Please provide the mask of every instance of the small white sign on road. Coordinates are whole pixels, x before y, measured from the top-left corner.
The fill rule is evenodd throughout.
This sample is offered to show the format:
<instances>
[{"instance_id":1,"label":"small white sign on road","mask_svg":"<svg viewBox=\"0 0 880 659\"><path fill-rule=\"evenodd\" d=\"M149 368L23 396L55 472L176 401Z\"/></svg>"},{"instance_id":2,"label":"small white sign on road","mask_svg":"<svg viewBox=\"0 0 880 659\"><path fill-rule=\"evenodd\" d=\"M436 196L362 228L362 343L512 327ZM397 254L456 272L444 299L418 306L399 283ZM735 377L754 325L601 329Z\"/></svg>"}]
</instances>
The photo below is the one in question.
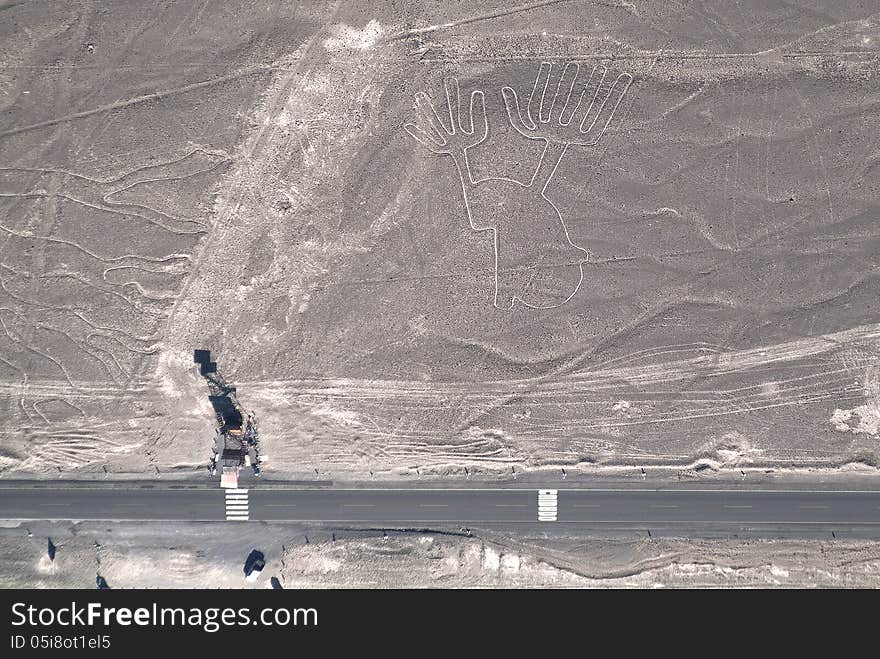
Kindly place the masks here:
<instances>
[{"instance_id":1,"label":"small white sign on road","mask_svg":"<svg viewBox=\"0 0 880 659\"><path fill-rule=\"evenodd\" d=\"M538 490L538 521L557 521L557 499L558 491L554 489Z\"/></svg>"}]
</instances>

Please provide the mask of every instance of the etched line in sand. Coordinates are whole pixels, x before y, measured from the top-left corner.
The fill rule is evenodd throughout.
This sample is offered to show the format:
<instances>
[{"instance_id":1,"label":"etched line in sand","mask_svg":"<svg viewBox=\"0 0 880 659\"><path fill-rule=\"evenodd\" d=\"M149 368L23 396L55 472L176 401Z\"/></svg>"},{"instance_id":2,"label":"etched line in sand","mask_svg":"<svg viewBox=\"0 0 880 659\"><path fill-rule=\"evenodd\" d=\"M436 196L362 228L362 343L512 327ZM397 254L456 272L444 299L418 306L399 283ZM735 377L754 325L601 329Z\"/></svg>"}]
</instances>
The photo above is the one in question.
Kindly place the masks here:
<instances>
[{"instance_id":1,"label":"etched line in sand","mask_svg":"<svg viewBox=\"0 0 880 659\"><path fill-rule=\"evenodd\" d=\"M489 134L484 91L471 91L467 112L467 122L463 121L459 81L455 78L444 79L445 110L422 91L415 94L416 121L402 126L407 133L431 153L451 156L459 177L469 224L474 231L492 233L494 254L493 272L494 282L493 306L511 310L517 302L532 309L549 309L561 306L573 298L583 284L583 265L589 258L588 251L573 242L559 207L547 195L547 189L570 146L594 147L608 129L617 110L633 79L629 72L610 77L605 67L593 67L586 80L578 63L569 61L552 84L553 64L544 61L540 66L527 102L523 108L516 91L510 87L503 87L502 94L510 124L520 134L530 140L544 140L545 146L530 180L526 183L507 177L474 178L467 151L483 143Z\"/></svg>"}]
</instances>

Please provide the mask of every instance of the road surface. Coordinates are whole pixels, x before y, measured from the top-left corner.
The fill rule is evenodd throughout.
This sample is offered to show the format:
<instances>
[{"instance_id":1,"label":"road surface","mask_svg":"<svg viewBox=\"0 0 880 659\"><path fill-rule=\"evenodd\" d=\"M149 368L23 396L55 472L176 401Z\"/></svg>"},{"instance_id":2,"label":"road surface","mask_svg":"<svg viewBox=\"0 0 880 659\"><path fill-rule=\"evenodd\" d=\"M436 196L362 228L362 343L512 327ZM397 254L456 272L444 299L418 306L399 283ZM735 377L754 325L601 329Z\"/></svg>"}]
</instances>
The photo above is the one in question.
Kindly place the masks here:
<instances>
[{"instance_id":1,"label":"road surface","mask_svg":"<svg viewBox=\"0 0 880 659\"><path fill-rule=\"evenodd\" d=\"M550 528L555 524L578 525L587 528L715 528L729 531L766 528L828 529L854 527L880 530L880 490L824 491L761 489L580 489L576 488L530 489L496 488L456 489L302 488L298 489L260 488L225 491L211 488L96 486L0 487L0 518L7 520L48 520L289 521L398 526L440 524L449 525L528 524Z\"/></svg>"}]
</instances>

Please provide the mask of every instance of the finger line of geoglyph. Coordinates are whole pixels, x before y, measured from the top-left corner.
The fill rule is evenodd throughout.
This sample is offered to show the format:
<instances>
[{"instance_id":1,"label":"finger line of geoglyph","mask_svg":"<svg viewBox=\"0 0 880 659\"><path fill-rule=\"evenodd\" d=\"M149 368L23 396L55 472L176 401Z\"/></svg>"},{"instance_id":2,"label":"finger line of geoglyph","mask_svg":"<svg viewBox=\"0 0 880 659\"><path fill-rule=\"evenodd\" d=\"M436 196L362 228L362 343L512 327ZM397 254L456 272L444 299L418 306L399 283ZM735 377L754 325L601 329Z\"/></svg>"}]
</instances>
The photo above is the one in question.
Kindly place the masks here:
<instances>
[{"instance_id":1,"label":"finger line of geoglyph","mask_svg":"<svg viewBox=\"0 0 880 659\"><path fill-rule=\"evenodd\" d=\"M572 97L580 76L580 66L575 62L567 63L555 84L552 102L548 102L547 93L551 83L552 63L542 62L536 75L532 91L524 112L516 90L506 85L502 90L509 123L518 132L531 139L544 139L546 145L529 184L505 177L490 177L474 180L466 150L480 143L487 137L488 127L483 90L472 91L468 107L469 131L465 130L462 115L459 81L455 78L444 79L444 91L449 124L448 130L427 93L416 93L416 104L422 124L404 124L406 132L433 152L450 155L454 158L471 229L478 231L492 231L494 258L493 270L494 286L493 305L498 307L499 289L499 235L495 226L479 226L468 198L468 189L490 180L506 180L528 189L533 185L544 164L551 142L562 144L563 148L546 179L538 194L553 208L569 246L583 252L585 258L577 263L579 271L578 283L561 303L544 306L531 304L519 295L511 294L511 307L518 301L526 307L546 309L558 307L569 301L580 290L584 277L583 264L589 257L588 251L573 242L561 211L545 194L570 144L595 144L608 127L632 80L629 73L620 74L607 91L602 90L608 68L593 67L589 78L577 97L577 101L566 120L565 116L571 104ZM590 142L579 141L576 136L560 133L555 137L547 132L554 117L560 128L567 127L579 112L589 92L589 101L575 130L585 134L598 125L601 129L598 136ZM474 108L478 95L486 127L479 139L466 142L456 135L474 136L477 131L474 121ZM442 140L442 145L428 133L427 126ZM541 127L533 120L533 110L537 114ZM563 86L570 79L566 93ZM559 97L562 93L566 97L563 103Z\"/></svg>"}]
</instances>

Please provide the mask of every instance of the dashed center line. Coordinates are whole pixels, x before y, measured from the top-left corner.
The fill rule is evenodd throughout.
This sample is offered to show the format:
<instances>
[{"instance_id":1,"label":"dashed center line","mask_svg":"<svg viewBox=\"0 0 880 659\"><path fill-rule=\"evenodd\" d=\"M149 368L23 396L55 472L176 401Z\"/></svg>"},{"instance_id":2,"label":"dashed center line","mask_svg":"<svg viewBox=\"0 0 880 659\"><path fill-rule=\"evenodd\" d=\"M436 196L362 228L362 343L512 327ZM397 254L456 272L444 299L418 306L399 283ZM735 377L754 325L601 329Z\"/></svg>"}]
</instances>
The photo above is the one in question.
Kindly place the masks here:
<instances>
[{"instance_id":1,"label":"dashed center line","mask_svg":"<svg viewBox=\"0 0 880 659\"><path fill-rule=\"evenodd\" d=\"M652 508L665 509L675 509L679 507L677 505L663 504L650 504L651 509Z\"/></svg>"}]
</instances>

